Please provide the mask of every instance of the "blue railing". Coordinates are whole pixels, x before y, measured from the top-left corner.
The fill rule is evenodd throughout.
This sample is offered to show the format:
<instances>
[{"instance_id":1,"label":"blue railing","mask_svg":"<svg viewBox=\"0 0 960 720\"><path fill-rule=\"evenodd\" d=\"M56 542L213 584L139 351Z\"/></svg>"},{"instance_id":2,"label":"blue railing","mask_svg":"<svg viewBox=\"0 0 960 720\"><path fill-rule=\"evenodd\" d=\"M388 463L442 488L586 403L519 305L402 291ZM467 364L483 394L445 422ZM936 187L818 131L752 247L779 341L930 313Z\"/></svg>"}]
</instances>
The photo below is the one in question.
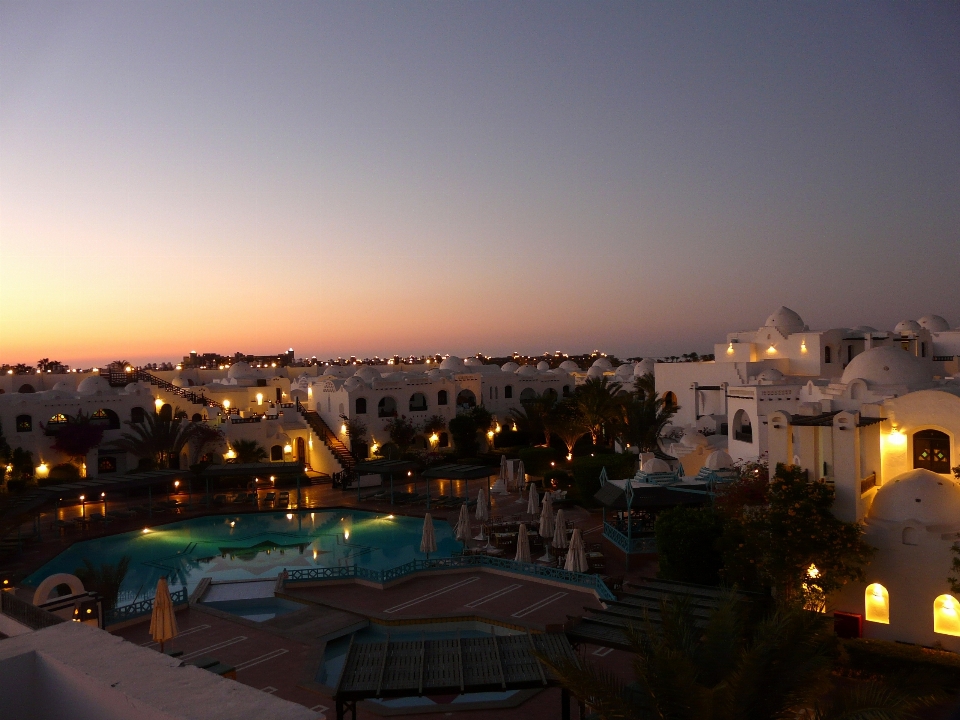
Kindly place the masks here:
<instances>
[{"instance_id":1,"label":"blue railing","mask_svg":"<svg viewBox=\"0 0 960 720\"><path fill-rule=\"evenodd\" d=\"M629 538L625 534L609 523L604 522L604 527L603 536L624 552L635 553L657 553L655 537L647 536L633 537Z\"/></svg>"},{"instance_id":2,"label":"blue railing","mask_svg":"<svg viewBox=\"0 0 960 720\"><path fill-rule=\"evenodd\" d=\"M529 563L522 563L507 559L481 555L468 555L424 560L415 560L397 567L383 570L374 570L357 566L297 568L287 571L287 583L309 582L338 579L358 579L383 584L417 572L469 568L493 568L516 574L566 583L594 590L601 599L612 600L616 598L599 576Z\"/></svg>"},{"instance_id":3,"label":"blue railing","mask_svg":"<svg viewBox=\"0 0 960 720\"><path fill-rule=\"evenodd\" d=\"M105 614L105 625L108 626L143 616L151 614L153 609L154 599L149 598L126 605L114 608ZM171 598L173 606L185 605L189 602L186 588L184 587L171 593Z\"/></svg>"}]
</instances>

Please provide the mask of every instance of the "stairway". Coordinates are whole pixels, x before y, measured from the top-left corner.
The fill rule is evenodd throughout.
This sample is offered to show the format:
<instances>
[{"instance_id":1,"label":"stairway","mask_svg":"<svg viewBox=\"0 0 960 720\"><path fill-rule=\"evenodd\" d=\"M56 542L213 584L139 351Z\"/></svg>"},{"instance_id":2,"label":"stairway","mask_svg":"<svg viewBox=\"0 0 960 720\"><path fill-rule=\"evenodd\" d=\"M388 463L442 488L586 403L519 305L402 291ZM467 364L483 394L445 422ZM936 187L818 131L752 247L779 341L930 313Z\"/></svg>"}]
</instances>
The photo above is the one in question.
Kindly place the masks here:
<instances>
[{"instance_id":1,"label":"stairway","mask_svg":"<svg viewBox=\"0 0 960 720\"><path fill-rule=\"evenodd\" d=\"M176 395L183 398L189 402L196 405L217 407L223 409L222 404L197 393L175 385L141 369L137 368L133 374L133 379L155 385L165 391Z\"/></svg>"},{"instance_id":2,"label":"stairway","mask_svg":"<svg viewBox=\"0 0 960 720\"><path fill-rule=\"evenodd\" d=\"M352 474L356 466L356 460L345 445L328 426L316 411L310 411L297 400L297 408L314 433L322 439L346 473Z\"/></svg>"}]
</instances>

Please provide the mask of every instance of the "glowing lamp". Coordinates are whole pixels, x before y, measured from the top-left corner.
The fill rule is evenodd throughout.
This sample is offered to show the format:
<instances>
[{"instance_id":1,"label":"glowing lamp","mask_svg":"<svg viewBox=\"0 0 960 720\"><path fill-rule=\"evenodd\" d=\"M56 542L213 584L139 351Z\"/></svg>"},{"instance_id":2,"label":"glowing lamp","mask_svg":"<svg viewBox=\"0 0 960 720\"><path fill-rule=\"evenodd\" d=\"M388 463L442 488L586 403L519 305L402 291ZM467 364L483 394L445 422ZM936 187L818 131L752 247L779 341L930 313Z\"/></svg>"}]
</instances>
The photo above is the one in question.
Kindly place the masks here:
<instances>
[{"instance_id":1,"label":"glowing lamp","mask_svg":"<svg viewBox=\"0 0 960 720\"><path fill-rule=\"evenodd\" d=\"M283 448L283 452L286 454L291 454L293 450L292 446L288 442Z\"/></svg>"},{"instance_id":2,"label":"glowing lamp","mask_svg":"<svg viewBox=\"0 0 960 720\"><path fill-rule=\"evenodd\" d=\"M437 433L433 433L430 437L429 440L431 444L437 444L439 441L439 437Z\"/></svg>"},{"instance_id":3,"label":"glowing lamp","mask_svg":"<svg viewBox=\"0 0 960 720\"><path fill-rule=\"evenodd\" d=\"M802 353L806 353L807 351L806 343L804 338L801 342L800 350Z\"/></svg>"},{"instance_id":4,"label":"glowing lamp","mask_svg":"<svg viewBox=\"0 0 960 720\"><path fill-rule=\"evenodd\" d=\"M225 409L229 409L231 405L231 403L229 399L225 399L223 402L223 406Z\"/></svg>"},{"instance_id":5,"label":"glowing lamp","mask_svg":"<svg viewBox=\"0 0 960 720\"><path fill-rule=\"evenodd\" d=\"M347 426L344 424L342 424L341 427L341 434L346 434L347 432Z\"/></svg>"},{"instance_id":6,"label":"glowing lamp","mask_svg":"<svg viewBox=\"0 0 960 720\"><path fill-rule=\"evenodd\" d=\"M412 471L408 471L407 474L408 477L412 477Z\"/></svg>"},{"instance_id":7,"label":"glowing lamp","mask_svg":"<svg viewBox=\"0 0 960 720\"><path fill-rule=\"evenodd\" d=\"M164 404L162 399L158 397L158 398L155 399L155 406L158 413Z\"/></svg>"},{"instance_id":8,"label":"glowing lamp","mask_svg":"<svg viewBox=\"0 0 960 720\"><path fill-rule=\"evenodd\" d=\"M256 396L256 400L258 405L262 405L263 401L263 394L261 393L257 393Z\"/></svg>"},{"instance_id":9,"label":"glowing lamp","mask_svg":"<svg viewBox=\"0 0 960 720\"><path fill-rule=\"evenodd\" d=\"M391 514L387 516L387 519L394 519L395 516L392 514Z\"/></svg>"},{"instance_id":10,"label":"glowing lamp","mask_svg":"<svg viewBox=\"0 0 960 720\"><path fill-rule=\"evenodd\" d=\"M345 529L344 532L344 539L347 540L349 539L350 534L349 529Z\"/></svg>"},{"instance_id":11,"label":"glowing lamp","mask_svg":"<svg viewBox=\"0 0 960 720\"><path fill-rule=\"evenodd\" d=\"M726 349L727 354L733 354L734 352L733 344L731 341L728 346L727 351Z\"/></svg>"},{"instance_id":12,"label":"glowing lamp","mask_svg":"<svg viewBox=\"0 0 960 720\"><path fill-rule=\"evenodd\" d=\"M571 461L572 459L572 453L568 453L566 456L567 461Z\"/></svg>"},{"instance_id":13,"label":"glowing lamp","mask_svg":"<svg viewBox=\"0 0 960 720\"><path fill-rule=\"evenodd\" d=\"M235 521L231 521L230 523L230 527L233 528L234 528L236 523Z\"/></svg>"},{"instance_id":14,"label":"glowing lamp","mask_svg":"<svg viewBox=\"0 0 960 720\"><path fill-rule=\"evenodd\" d=\"M148 534L150 531L150 529L146 527L142 530L143 535L144 534Z\"/></svg>"},{"instance_id":15,"label":"glowing lamp","mask_svg":"<svg viewBox=\"0 0 960 720\"><path fill-rule=\"evenodd\" d=\"M236 453L232 448L228 448L228 450L225 456L228 459L235 459L236 457Z\"/></svg>"},{"instance_id":16,"label":"glowing lamp","mask_svg":"<svg viewBox=\"0 0 960 720\"><path fill-rule=\"evenodd\" d=\"M180 482L181 481L177 480L175 481L174 482L174 486L175 488L179 488Z\"/></svg>"},{"instance_id":17,"label":"glowing lamp","mask_svg":"<svg viewBox=\"0 0 960 720\"><path fill-rule=\"evenodd\" d=\"M766 350L767 354L775 354L777 351L774 345L770 345Z\"/></svg>"},{"instance_id":18,"label":"glowing lamp","mask_svg":"<svg viewBox=\"0 0 960 720\"><path fill-rule=\"evenodd\" d=\"M85 501L85 495L80 495L79 498L81 501L81 502Z\"/></svg>"},{"instance_id":19,"label":"glowing lamp","mask_svg":"<svg viewBox=\"0 0 960 720\"><path fill-rule=\"evenodd\" d=\"M49 471L48 465L44 462L42 462L37 466L36 471L37 475L42 477L46 477Z\"/></svg>"},{"instance_id":20,"label":"glowing lamp","mask_svg":"<svg viewBox=\"0 0 960 720\"><path fill-rule=\"evenodd\" d=\"M487 435L488 439L492 440L494 438L494 434L495 434L493 430L489 430L487 433Z\"/></svg>"},{"instance_id":21,"label":"glowing lamp","mask_svg":"<svg viewBox=\"0 0 960 720\"><path fill-rule=\"evenodd\" d=\"M125 372L129 373L133 371L133 369L130 365L125 368Z\"/></svg>"},{"instance_id":22,"label":"glowing lamp","mask_svg":"<svg viewBox=\"0 0 960 720\"><path fill-rule=\"evenodd\" d=\"M292 513L289 513L285 515L288 520L292 520L293 519L293 515Z\"/></svg>"},{"instance_id":23,"label":"glowing lamp","mask_svg":"<svg viewBox=\"0 0 960 720\"><path fill-rule=\"evenodd\" d=\"M821 574L819 570L815 564L811 564L807 570L807 576L812 579L818 578Z\"/></svg>"}]
</instances>

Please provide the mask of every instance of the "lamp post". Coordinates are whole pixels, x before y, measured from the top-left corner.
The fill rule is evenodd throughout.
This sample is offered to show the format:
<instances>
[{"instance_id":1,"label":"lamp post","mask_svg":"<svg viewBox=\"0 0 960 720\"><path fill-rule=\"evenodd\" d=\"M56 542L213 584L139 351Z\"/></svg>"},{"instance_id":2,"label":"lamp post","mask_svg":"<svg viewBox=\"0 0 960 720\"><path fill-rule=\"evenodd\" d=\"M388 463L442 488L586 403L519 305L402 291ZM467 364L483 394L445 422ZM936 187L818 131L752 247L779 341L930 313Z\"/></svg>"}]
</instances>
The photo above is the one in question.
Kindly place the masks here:
<instances>
[{"instance_id":1,"label":"lamp post","mask_svg":"<svg viewBox=\"0 0 960 720\"><path fill-rule=\"evenodd\" d=\"M103 506L102 510L104 517L106 516L107 508L105 496L105 492L101 492L101 501Z\"/></svg>"},{"instance_id":2,"label":"lamp post","mask_svg":"<svg viewBox=\"0 0 960 720\"><path fill-rule=\"evenodd\" d=\"M85 520L85 495L80 495L79 498L81 502L82 516Z\"/></svg>"}]
</instances>

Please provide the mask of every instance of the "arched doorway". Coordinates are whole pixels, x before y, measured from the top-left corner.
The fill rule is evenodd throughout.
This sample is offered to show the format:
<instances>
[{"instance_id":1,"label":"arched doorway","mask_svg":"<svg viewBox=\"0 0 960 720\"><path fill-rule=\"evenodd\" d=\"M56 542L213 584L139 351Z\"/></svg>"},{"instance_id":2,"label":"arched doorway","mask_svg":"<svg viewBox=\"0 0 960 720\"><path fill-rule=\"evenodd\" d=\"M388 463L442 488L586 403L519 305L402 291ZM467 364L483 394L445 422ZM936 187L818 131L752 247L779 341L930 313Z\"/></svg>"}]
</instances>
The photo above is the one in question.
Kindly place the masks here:
<instances>
[{"instance_id":1,"label":"arched doorway","mask_svg":"<svg viewBox=\"0 0 960 720\"><path fill-rule=\"evenodd\" d=\"M173 420L173 408L168 404L163 404L160 408L159 413L159 417L161 421L169 422Z\"/></svg>"},{"instance_id":2,"label":"arched doorway","mask_svg":"<svg viewBox=\"0 0 960 720\"><path fill-rule=\"evenodd\" d=\"M753 444L752 424L749 415L743 410L739 410L735 415L733 425L734 435L734 439L738 441Z\"/></svg>"},{"instance_id":3,"label":"arched doorway","mask_svg":"<svg viewBox=\"0 0 960 720\"><path fill-rule=\"evenodd\" d=\"M476 407L476 396L470 389L463 389L457 396L456 404L458 409L463 410L468 410Z\"/></svg>"},{"instance_id":4,"label":"arched doorway","mask_svg":"<svg viewBox=\"0 0 960 720\"><path fill-rule=\"evenodd\" d=\"M306 445L302 437L298 437L296 440L296 459L301 466L306 466L307 462L306 453Z\"/></svg>"},{"instance_id":5,"label":"arched doorway","mask_svg":"<svg viewBox=\"0 0 960 720\"><path fill-rule=\"evenodd\" d=\"M917 432L913 436L913 467L927 469L937 473L950 473L951 467L950 437L945 433L931 429Z\"/></svg>"}]
</instances>

